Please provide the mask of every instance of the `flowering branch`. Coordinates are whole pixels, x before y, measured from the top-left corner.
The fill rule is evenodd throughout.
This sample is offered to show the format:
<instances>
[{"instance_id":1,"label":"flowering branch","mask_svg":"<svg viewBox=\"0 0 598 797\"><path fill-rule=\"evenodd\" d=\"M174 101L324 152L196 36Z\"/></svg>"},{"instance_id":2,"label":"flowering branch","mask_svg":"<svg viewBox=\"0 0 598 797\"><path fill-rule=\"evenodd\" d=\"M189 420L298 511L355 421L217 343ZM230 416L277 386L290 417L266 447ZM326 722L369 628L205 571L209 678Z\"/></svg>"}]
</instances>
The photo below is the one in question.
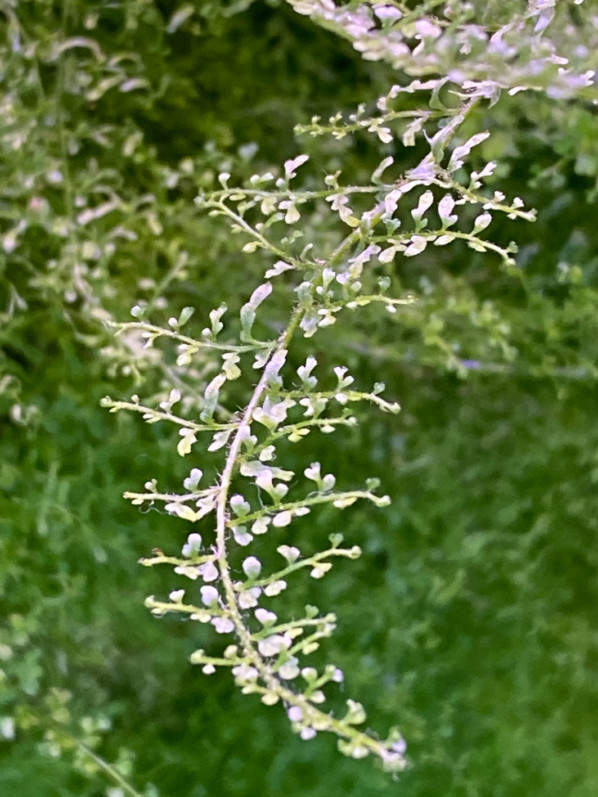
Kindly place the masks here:
<instances>
[{"instance_id":1,"label":"flowering branch","mask_svg":"<svg viewBox=\"0 0 598 797\"><path fill-rule=\"evenodd\" d=\"M188 402L178 386L156 409L134 397L132 401L103 401L111 411L129 410L140 414L149 423L167 421L179 427L178 454L191 455L200 435L212 436L205 451L220 457L217 479L205 489L199 487L204 472L195 466L184 481L184 493L159 489L156 480L147 481L144 491L125 493L136 506L162 504L167 512L195 525L178 557L157 551L140 562L146 566L166 564L193 586L171 591L167 600L150 597L145 603L156 616L178 613L236 639L217 656L198 650L190 657L208 676L218 667L228 667L244 694L258 694L264 704L283 703L294 731L307 741L322 730L336 734L340 751L357 759L372 754L387 770L400 771L406 766L404 740L395 728L383 740L359 727L367 720L363 706L349 698L344 717L325 709L324 686L344 680L342 672L331 663L319 671L303 662L335 628L336 616L307 605L304 616L282 619L265 604L285 592L287 580L304 571L317 580L329 573L334 560L358 558L360 546L341 547L342 535L332 534L329 548L304 556L298 547L282 543L275 548L286 564L264 573L257 540L287 527L325 503L341 510L362 499L383 508L390 498L376 494L377 480L369 480L364 489L335 490L336 476L322 472L320 462L313 462L302 472L310 487L300 495L295 472L276 464L280 442L298 443L315 430L325 434L358 423L347 405L367 401L392 414L401 408L381 396L385 386L379 382L370 390L355 389L347 367L335 366L333 385L319 385L317 357L311 352L301 366L291 368L296 337L307 339L336 322L339 313L376 303L391 314L407 310L414 300L412 296L390 295L392 278L378 275L396 258L416 257L429 245L444 246L458 239L476 251L494 254L511 266L514 246L504 247L482 236L496 213L530 221L534 216L517 197L510 203L500 192L486 193L482 182L493 173L494 163L468 175L463 167L472 149L484 141L488 133L478 133L448 151L453 138L483 98L465 97L457 108L438 105L438 93L445 81L431 81L394 88L378 102L379 116L366 119L360 114L345 124L338 116L332 124L347 135L357 126L385 141L389 123L408 123L402 142L411 145L416 135L425 136L431 150L413 169L382 182L381 174L393 165L393 157L385 157L366 186L341 187L337 174L326 176L324 190L295 190L291 183L309 158L304 154L284 163L284 175L254 175L247 186L229 187L230 174L220 174L222 189L198 198L197 205L222 218L246 241L240 248L247 254L258 252L267 262L264 278L226 330L229 340L223 342L225 304L212 311L199 339L181 331L192 315L188 307L165 328L147 322L138 306L133 311L137 321L116 326L117 334L133 330L142 335L148 347L162 337L176 347L176 368L184 373L199 352L222 357L221 369L202 385L203 376L195 371L194 390L201 397ZM340 231L331 246L329 236L298 251L293 233L286 233L314 203L326 216L327 228ZM292 307L275 340L260 340L253 331L256 319L264 317L274 290L293 295ZM240 410L226 411L228 387L247 372L246 361L249 356L260 375ZM390 101L417 90L431 92L432 111L418 114L390 108ZM369 201L368 210L357 212L353 203L357 195ZM171 411L178 401L200 420ZM311 134L326 133L314 122ZM472 205L478 214L469 222ZM408 212L402 207L409 194Z\"/></svg>"}]
</instances>

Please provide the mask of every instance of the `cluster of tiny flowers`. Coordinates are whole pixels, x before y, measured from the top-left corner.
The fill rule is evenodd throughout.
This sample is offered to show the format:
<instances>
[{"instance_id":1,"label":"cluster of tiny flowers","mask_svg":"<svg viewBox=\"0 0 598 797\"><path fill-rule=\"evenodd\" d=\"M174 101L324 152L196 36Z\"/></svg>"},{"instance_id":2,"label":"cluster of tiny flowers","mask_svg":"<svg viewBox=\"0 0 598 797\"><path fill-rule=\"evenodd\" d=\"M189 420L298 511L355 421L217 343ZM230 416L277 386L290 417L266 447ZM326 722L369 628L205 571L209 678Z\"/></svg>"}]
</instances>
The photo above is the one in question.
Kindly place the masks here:
<instances>
[{"instance_id":1,"label":"cluster of tiny flowers","mask_svg":"<svg viewBox=\"0 0 598 797\"><path fill-rule=\"evenodd\" d=\"M193 460L205 435L204 455L218 458L214 482L202 487L203 470L192 466L180 494L160 490L155 479L146 483L144 492L126 494L137 505L162 503L166 512L194 525L177 558L158 552L141 562L147 565L169 564L176 575L195 582L190 588L172 590L165 601L150 597L146 604L157 617L176 612L212 628L218 637L233 636L220 655L197 650L190 658L207 675L227 667L243 693L258 695L265 705L283 704L293 730L306 741L325 731L336 734L340 751L356 759L375 755L388 770L400 771L406 764L406 743L396 729L384 740L357 728L367 721L362 704L348 698L346 713L338 717L325 709L326 694L344 681L343 673L331 663L318 670L304 662L336 628L336 617L309 606L288 620L271 608L271 600L284 594L290 579L301 573L317 581L327 576L338 559L356 559L361 553L358 545L343 546L342 534L329 534L330 547L308 554L284 538L289 527L327 503L340 511L363 499L384 508L390 497L377 494L378 480L370 479L363 488L339 490L336 477L315 460L296 471L282 467L284 445L302 443L314 435L331 435L358 422L350 407L366 401L384 412L399 413L399 403L385 399L383 382L360 388L346 366L336 363L325 372L312 352L298 366L289 352L296 336L308 339L337 322L340 315L368 305L385 308L391 318L414 303L413 296L392 295L393 279L387 275L389 263L456 242L498 258L504 268L514 268L515 245L499 246L487 236L497 216L527 220L534 218L518 196L511 199L485 186L497 167L493 160L469 172L466 161L489 139L486 130L459 139L461 128L481 100L496 101L494 78L481 79L477 63L473 77L432 78L394 86L378 101L371 117L362 107L346 121L338 113L325 124L315 117L304 132L341 138L356 131L370 133L386 147L398 138L403 147L413 147L417 136L428 152L401 175L392 156L385 154L366 185L343 185L341 172L325 176L322 190L296 188L310 161L306 154L286 160L280 174L253 175L244 185L230 187L231 173L219 174L220 189L197 198L197 206L229 223L244 253L264 258L264 277L231 320L225 303L209 312L209 321L196 338L183 332L193 312L187 307L164 328L146 323L139 308L134 308L135 322L120 325L118 332L140 334L148 347L165 338L175 346L175 367L181 386L165 390L153 403L104 401L113 412L123 409L139 413L149 423L164 421L177 425L177 455ZM300 12L318 16L345 31L361 51L392 59L441 57L440 43L461 29L443 19L421 18L403 28L406 17L394 4L337 5L333 0L290 0ZM299 253L297 224L316 202L337 235L336 245L308 243ZM432 110L398 111L405 96L428 92ZM289 318L272 320L274 294L293 299ZM465 370L476 367L477 359L448 353L449 365ZM462 87L448 107L438 97L449 81ZM247 373L253 386L243 407L239 408L239 384ZM273 536L278 566L257 555ZM280 330L273 338L259 339L256 327ZM183 388L192 372L193 390Z\"/></svg>"}]
</instances>

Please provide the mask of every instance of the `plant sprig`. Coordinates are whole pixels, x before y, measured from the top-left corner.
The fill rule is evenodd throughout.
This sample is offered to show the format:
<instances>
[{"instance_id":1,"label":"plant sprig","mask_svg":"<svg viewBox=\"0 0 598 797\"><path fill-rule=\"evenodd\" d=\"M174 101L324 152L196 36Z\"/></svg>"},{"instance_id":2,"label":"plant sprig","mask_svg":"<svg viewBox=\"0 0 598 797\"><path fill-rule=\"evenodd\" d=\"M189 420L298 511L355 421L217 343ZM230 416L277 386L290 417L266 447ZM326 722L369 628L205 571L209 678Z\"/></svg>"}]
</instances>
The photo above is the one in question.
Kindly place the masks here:
<instances>
[{"instance_id":1,"label":"plant sprig","mask_svg":"<svg viewBox=\"0 0 598 797\"><path fill-rule=\"evenodd\" d=\"M224 321L225 304L210 313L210 323L198 338L181 331L192 315L186 311L166 329L142 319L116 326L117 334L132 329L141 333L149 346L162 337L176 347L178 367L184 369L197 353L222 355L221 370L201 387L195 386L201 401L189 405L200 421L171 411L182 395L177 387L158 409L138 401L103 401L111 411L128 410L141 414L148 423L167 421L179 427L178 454L191 456L200 436L210 436L205 452L220 457L215 480L205 488L199 486L204 473L195 466L184 481L185 492L161 490L153 479L144 490L124 494L136 505L162 504L167 512L194 524L179 558L159 551L141 561L144 566L169 565L193 586L171 591L168 600L149 597L146 604L155 615L182 614L236 640L218 656L198 649L191 658L208 676L219 667L229 668L243 693L259 695L264 704L283 703L294 731L307 741L322 730L337 735L340 752L357 759L373 754L387 770L400 771L406 766L405 743L396 728L384 739L361 727L367 719L363 706L349 698L345 716L337 716L325 708L324 687L344 677L332 663L320 670L303 663L335 629L336 616L307 605L304 616L282 619L263 603L281 597L289 579L304 571L316 580L326 576L337 558L354 559L362 553L358 545L343 548L341 535L331 535L329 548L306 555L290 544L278 544L277 551L286 564L265 571L256 546L256 537L285 533L286 528L321 505L345 508L362 499L383 508L390 498L376 494L377 482L371 479L365 488L335 490L336 478L314 461L303 470L310 487L301 491L299 475L280 466L283 441L298 443L315 430L327 434L358 422L347 405L369 402L388 412L399 412L399 404L382 398L383 383L370 390L357 389L346 367L334 367L334 384L319 370L315 348L301 366L292 366L294 344L335 323L339 313L378 303L392 314L412 304L415 297L391 294L392 279L378 274L393 259L417 256L430 244L438 246L461 240L477 251L496 254L511 266L513 251L481 236L497 213L529 221L533 216L518 198L509 203L501 193L485 193L482 181L493 173L493 163L467 175L463 166L472 149L488 138L486 133L475 134L447 152L454 136L482 99L478 96L464 98L458 108L439 105L437 83L416 86L430 91L434 114L421 114L422 124L411 134L426 135L431 151L417 165L391 182L382 182L381 175L394 161L385 157L367 185L342 189L336 175L326 176L326 190L296 190L291 184L308 157L304 154L284 163L284 177L253 176L248 187L229 187L230 174L220 175L222 189L202 196L197 203L208 212L227 219L233 230L249 241L240 247L246 254L258 253L266 262L264 278L241 309L238 317ZM311 242L299 254L294 243L299 237L287 232L301 219L301 207L318 201L340 232L335 241ZM277 339L259 340L253 330L256 319L265 317L273 293L293 298L287 320L276 319ZM251 370L260 374L240 410L225 410L230 386L246 374L252 356ZM377 136L381 126L402 116L379 102L380 116L367 130ZM369 199L369 208L358 212L350 204L354 195ZM469 222L471 207L479 213ZM357 122L347 123L348 135Z\"/></svg>"}]
</instances>

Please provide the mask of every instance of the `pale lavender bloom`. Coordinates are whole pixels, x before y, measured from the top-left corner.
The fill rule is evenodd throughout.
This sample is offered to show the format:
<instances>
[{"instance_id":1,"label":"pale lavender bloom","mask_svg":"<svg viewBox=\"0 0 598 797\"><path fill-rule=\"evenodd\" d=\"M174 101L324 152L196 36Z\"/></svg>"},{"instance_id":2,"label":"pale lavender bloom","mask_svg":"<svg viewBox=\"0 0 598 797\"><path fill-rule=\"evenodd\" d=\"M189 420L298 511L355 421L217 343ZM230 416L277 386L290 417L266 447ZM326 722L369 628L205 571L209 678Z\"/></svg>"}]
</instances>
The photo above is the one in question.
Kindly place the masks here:
<instances>
[{"instance_id":1,"label":"pale lavender bloom","mask_svg":"<svg viewBox=\"0 0 598 797\"><path fill-rule=\"evenodd\" d=\"M214 627L217 633L229 633L234 630L234 624L229 618L225 617L216 617L211 620L211 623Z\"/></svg>"},{"instance_id":2,"label":"pale lavender bloom","mask_svg":"<svg viewBox=\"0 0 598 797\"><path fill-rule=\"evenodd\" d=\"M232 669L232 673L236 680L242 683L245 683L256 680L258 676L258 672L255 668L245 664L241 664L236 666Z\"/></svg>"},{"instance_id":3,"label":"pale lavender bloom","mask_svg":"<svg viewBox=\"0 0 598 797\"><path fill-rule=\"evenodd\" d=\"M258 587L254 587L252 588L241 592L238 599L240 608L245 609L252 608L257 606L258 600L262 590Z\"/></svg>"},{"instance_id":4,"label":"pale lavender bloom","mask_svg":"<svg viewBox=\"0 0 598 797\"><path fill-rule=\"evenodd\" d=\"M182 555L186 557L192 556L198 553L202 546L202 539L200 535L196 533L192 533L188 535L186 544L182 547Z\"/></svg>"},{"instance_id":5,"label":"pale lavender bloom","mask_svg":"<svg viewBox=\"0 0 598 797\"><path fill-rule=\"evenodd\" d=\"M277 620L277 615L273 612L267 610L263 608L258 608L255 612L255 616L258 621L263 625L273 624Z\"/></svg>"},{"instance_id":6,"label":"pale lavender bloom","mask_svg":"<svg viewBox=\"0 0 598 797\"><path fill-rule=\"evenodd\" d=\"M398 9L391 6L377 6L373 9L375 14L380 20L389 19L398 19L402 17L403 13Z\"/></svg>"},{"instance_id":7,"label":"pale lavender bloom","mask_svg":"<svg viewBox=\"0 0 598 797\"><path fill-rule=\"evenodd\" d=\"M243 570L248 578L257 578L261 570L261 564L259 560L254 556L250 556L243 561L242 566Z\"/></svg>"},{"instance_id":8,"label":"pale lavender bloom","mask_svg":"<svg viewBox=\"0 0 598 797\"><path fill-rule=\"evenodd\" d=\"M287 649L291 646L291 640L286 635L274 634L264 639L258 641L258 649L263 656L275 656Z\"/></svg>"},{"instance_id":9,"label":"pale lavender bloom","mask_svg":"<svg viewBox=\"0 0 598 797\"><path fill-rule=\"evenodd\" d=\"M210 606L218 601L219 595L218 591L215 587L211 586L202 586L200 590L202 602L207 606Z\"/></svg>"},{"instance_id":10,"label":"pale lavender bloom","mask_svg":"<svg viewBox=\"0 0 598 797\"><path fill-rule=\"evenodd\" d=\"M336 682L337 683L342 683L344 679L343 671L338 668L336 668L332 676L332 681Z\"/></svg>"},{"instance_id":11,"label":"pale lavender bloom","mask_svg":"<svg viewBox=\"0 0 598 797\"><path fill-rule=\"evenodd\" d=\"M301 721L303 714L302 709L298 706L291 706L287 713L290 721L297 722Z\"/></svg>"},{"instance_id":12,"label":"pale lavender bloom","mask_svg":"<svg viewBox=\"0 0 598 797\"><path fill-rule=\"evenodd\" d=\"M215 581L218 577L219 574L217 569L213 562L209 561L199 567L198 569L204 581L208 582Z\"/></svg>"}]
</instances>

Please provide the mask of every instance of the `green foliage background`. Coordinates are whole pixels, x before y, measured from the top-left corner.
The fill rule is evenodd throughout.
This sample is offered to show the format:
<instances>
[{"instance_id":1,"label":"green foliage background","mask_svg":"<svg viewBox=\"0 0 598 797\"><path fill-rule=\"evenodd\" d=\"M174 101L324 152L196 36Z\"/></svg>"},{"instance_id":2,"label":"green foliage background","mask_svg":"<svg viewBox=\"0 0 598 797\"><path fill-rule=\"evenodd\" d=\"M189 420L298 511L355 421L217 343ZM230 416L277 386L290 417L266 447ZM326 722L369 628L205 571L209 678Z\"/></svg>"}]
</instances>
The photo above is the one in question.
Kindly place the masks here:
<instances>
[{"instance_id":1,"label":"green foliage background","mask_svg":"<svg viewBox=\"0 0 598 797\"><path fill-rule=\"evenodd\" d=\"M241 178L306 150L321 167L340 162L355 182L367 179L380 154L363 138L324 143L293 139L293 125L379 96L394 78L389 67L362 61L347 44L276 2L212 2L178 5L165 1L8 0L2 7L0 150L0 431L2 435L0 549L0 717L18 717L15 739L4 719L0 790L18 797L106 794L106 782L76 741L90 745L143 789L152 783L162 797L274 795L385 795L463 797L590 797L598 792L596 578L598 525L596 396L598 231L594 222L598 168L595 105L519 95L504 99L474 124L493 131L479 157L498 160L497 186L540 210L535 226L503 222L497 238L519 240L519 276L504 273L488 255L450 248L401 264L400 281L420 299L392 322L367 311L356 326L340 321L319 344L331 366L345 360L367 384L382 378L404 407L399 417L364 416L359 430L325 439L315 456L352 484L378 473L394 504L384 511L358 506L343 516L345 538L364 547L365 556L317 584L319 606L335 608L341 622L330 649L378 729L397 722L408 741L411 767L396 783L368 764L338 758L329 739L305 744L291 735L283 714L237 694L227 675L203 676L187 662L200 640L191 625L150 618L142 600L172 588L168 576L135 564L154 547L179 547L187 532L180 521L158 513L140 514L120 497L152 475L170 481L182 472L168 431L100 410L100 397L161 383L150 357L107 334L101 321L127 318L132 304L147 300L162 320L191 304L200 319L223 299L241 305L261 266L241 254L223 224L198 214L191 200L225 168ZM303 534L322 540L339 520L324 513ZM455 371L455 344L475 368Z\"/></svg>"}]
</instances>

